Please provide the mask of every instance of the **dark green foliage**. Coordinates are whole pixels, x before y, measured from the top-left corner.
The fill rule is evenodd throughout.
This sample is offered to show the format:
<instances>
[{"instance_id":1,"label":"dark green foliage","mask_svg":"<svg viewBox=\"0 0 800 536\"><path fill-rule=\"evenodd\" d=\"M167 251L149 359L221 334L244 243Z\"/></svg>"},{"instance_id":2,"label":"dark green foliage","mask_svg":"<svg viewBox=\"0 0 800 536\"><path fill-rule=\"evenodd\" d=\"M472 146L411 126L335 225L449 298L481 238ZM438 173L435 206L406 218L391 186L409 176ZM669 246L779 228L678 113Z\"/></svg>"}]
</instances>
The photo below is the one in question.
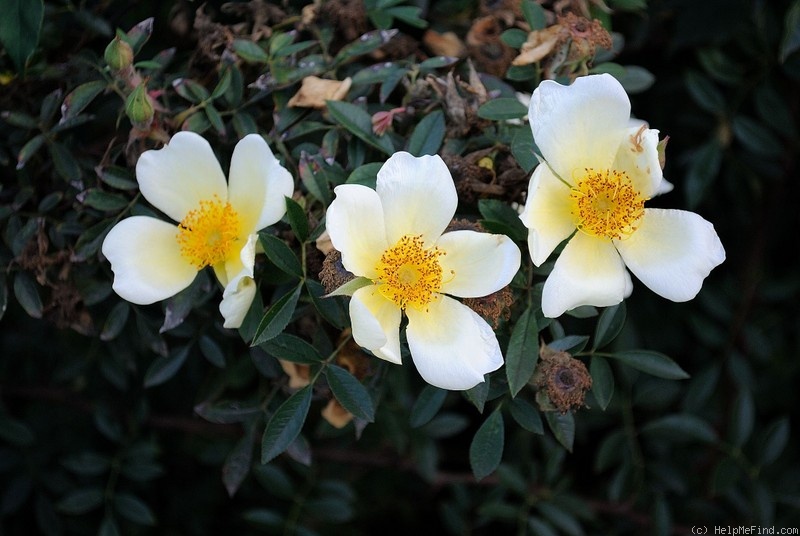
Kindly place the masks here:
<instances>
[{"instance_id":1,"label":"dark green foliage","mask_svg":"<svg viewBox=\"0 0 800 536\"><path fill-rule=\"evenodd\" d=\"M310 2L93 2L0 0L0 533L53 535L202 534L368 535L377 534L688 534L694 526L800 527L800 471L798 421L800 267L792 240L797 218L800 91L800 2L651 0L575 1L612 31L613 50L597 49L589 62L506 65L491 75L486 54L511 48L510 60L535 30L555 23L554 1L523 0L514 12L491 2L371 0L362 3L327 0L310 20ZM634 292L623 304L605 308L580 307L555 320L541 315L542 284L557 255L538 268L531 264L519 211L539 154L516 92L528 94L548 75L563 83L587 73L611 72L632 96L632 113L669 138L664 173L676 190L648 201L647 207L690 209L714 223L728 254L692 302L673 304L651 293L633 276ZM402 337L402 367L361 352L351 335L347 296L327 297L319 275L323 262L325 212L341 183L374 186L383 161L399 150L447 157L460 197L457 216L515 240L524 256L506 308L491 317L506 364L469 391L455 394L423 383ZM255 274L257 297L238 332L221 326L219 285L210 269L203 270L188 288L157 304L126 303L112 290L113 275L100 247L112 226L130 216L165 217L140 194L134 167L143 151L159 147L180 129L203 133L227 171L234 146L246 134L259 133L296 180L283 220L260 232ZM541 409L532 379L542 344L571 354L586 366L593 382L582 408L564 413ZM435 49L426 30L453 31L464 42L473 20L488 16L500 21L494 42L450 50ZM310 75L353 83L347 93L314 109L289 104ZM124 105L137 86L154 104L150 124L133 125ZM103 52L116 35L134 53L131 69L112 70Z\"/></svg>"}]
</instances>

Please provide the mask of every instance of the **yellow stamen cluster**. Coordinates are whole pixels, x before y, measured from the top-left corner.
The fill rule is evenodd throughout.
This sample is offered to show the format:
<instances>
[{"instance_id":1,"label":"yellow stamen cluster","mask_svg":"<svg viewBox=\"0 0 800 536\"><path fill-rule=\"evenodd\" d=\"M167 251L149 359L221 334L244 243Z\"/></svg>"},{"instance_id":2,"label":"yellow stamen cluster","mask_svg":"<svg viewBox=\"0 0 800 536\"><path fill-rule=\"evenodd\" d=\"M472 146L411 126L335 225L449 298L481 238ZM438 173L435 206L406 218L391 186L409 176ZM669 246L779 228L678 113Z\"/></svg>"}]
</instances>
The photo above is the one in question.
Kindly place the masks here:
<instances>
[{"instance_id":1,"label":"yellow stamen cluster","mask_svg":"<svg viewBox=\"0 0 800 536\"><path fill-rule=\"evenodd\" d=\"M199 269L208 266L216 265L229 257L240 234L239 216L233 209L229 203L221 201L217 195L211 200L201 201L198 208L189 212L179 224L179 230L176 238L183 256Z\"/></svg>"},{"instance_id":2,"label":"yellow stamen cluster","mask_svg":"<svg viewBox=\"0 0 800 536\"><path fill-rule=\"evenodd\" d=\"M614 239L622 239L631 235L637 229L637 223L644 212L644 198L635 190L627 173L614 170L597 171L587 167L583 176L572 189L570 195L574 203L572 213L576 220L576 225L579 230L590 235Z\"/></svg>"},{"instance_id":3,"label":"yellow stamen cluster","mask_svg":"<svg viewBox=\"0 0 800 536\"><path fill-rule=\"evenodd\" d=\"M435 294L440 290L442 282L442 270L438 258L445 253L436 248L425 249L421 236L405 235L395 245L385 251L376 266L378 288L383 296L390 300L403 309L409 306L419 310L425 310Z\"/></svg>"}]
</instances>

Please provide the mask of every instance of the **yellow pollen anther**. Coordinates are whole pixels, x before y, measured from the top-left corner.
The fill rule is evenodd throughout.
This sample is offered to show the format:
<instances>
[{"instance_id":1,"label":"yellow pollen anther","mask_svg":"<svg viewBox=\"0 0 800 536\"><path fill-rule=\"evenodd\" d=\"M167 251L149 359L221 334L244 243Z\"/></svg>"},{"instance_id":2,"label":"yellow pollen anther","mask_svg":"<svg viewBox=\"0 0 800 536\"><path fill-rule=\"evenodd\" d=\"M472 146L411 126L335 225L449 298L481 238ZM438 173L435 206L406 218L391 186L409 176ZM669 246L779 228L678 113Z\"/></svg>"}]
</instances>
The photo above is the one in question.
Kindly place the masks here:
<instances>
[{"instance_id":1,"label":"yellow pollen anther","mask_svg":"<svg viewBox=\"0 0 800 536\"><path fill-rule=\"evenodd\" d=\"M438 258L445 253L436 248L425 249L421 236L405 235L396 244L385 251L376 266L378 288L382 295L393 302L402 309L411 306L419 310L425 310L441 287L442 281L442 270Z\"/></svg>"},{"instance_id":2,"label":"yellow pollen anther","mask_svg":"<svg viewBox=\"0 0 800 536\"><path fill-rule=\"evenodd\" d=\"M240 232L239 217L228 202L223 202L215 195L213 199L201 201L198 208L189 212L178 226L179 230L176 238L183 256L199 269L220 263L229 257L235 244L238 240Z\"/></svg>"},{"instance_id":3,"label":"yellow pollen anther","mask_svg":"<svg viewBox=\"0 0 800 536\"><path fill-rule=\"evenodd\" d=\"M583 176L572 189L570 196L573 201L572 215L576 218L576 227L581 231L590 235L615 239L622 239L628 237L636 230L638 222L644 212L644 198L635 190L627 173L614 170L597 171L587 167Z\"/></svg>"}]
</instances>

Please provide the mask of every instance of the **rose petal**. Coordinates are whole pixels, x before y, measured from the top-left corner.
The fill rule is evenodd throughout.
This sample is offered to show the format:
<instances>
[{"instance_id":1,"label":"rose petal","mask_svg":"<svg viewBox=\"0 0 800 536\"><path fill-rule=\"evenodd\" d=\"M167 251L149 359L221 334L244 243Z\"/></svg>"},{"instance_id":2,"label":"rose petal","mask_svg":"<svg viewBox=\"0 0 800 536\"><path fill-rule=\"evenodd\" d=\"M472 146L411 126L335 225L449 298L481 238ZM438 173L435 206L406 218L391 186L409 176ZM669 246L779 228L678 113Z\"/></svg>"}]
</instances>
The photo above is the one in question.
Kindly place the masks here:
<instances>
[{"instance_id":1,"label":"rose petal","mask_svg":"<svg viewBox=\"0 0 800 536\"><path fill-rule=\"evenodd\" d=\"M401 364L401 357L399 335L399 329L401 317L401 311L395 304L383 297L374 285L369 285L356 290L351 299L349 309L354 340L361 346L371 351L378 357L396 364Z\"/></svg>"},{"instance_id":2,"label":"rose petal","mask_svg":"<svg viewBox=\"0 0 800 536\"><path fill-rule=\"evenodd\" d=\"M646 128L646 123L630 128L626 131L611 168L625 172L632 181L635 190L641 194L644 198L648 199L660 193L664 185L663 175L658 156L658 130Z\"/></svg>"},{"instance_id":3,"label":"rose petal","mask_svg":"<svg viewBox=\"0 0 800 536\"><path fill-rule=\"evenodd\" d=\"M543 156L555 172L572 185L574 173L582 173L584 168L608 169L612 163L627 127L630 113L630 102L620 83L609 74L581 76L570 86L564 86L550 80L543 81L533 93L529 110L529 117L534 139Z\"/></svg>"},{"instance_id":4,"label":"rose petal","mask_svg":"<svg viewBox=\"0 0 800 536\"><path fill-rule=\"evenodd\" d=\"M546 164L540 164L533 173L529 186L527 202L520 217L524 224L529 229L528 242L531 258L536 266L540 266L549 256L556 247L576 230L574 218L571 213L573 207L570 197L570 192L567 186L553 174Z\"/></svg>"},{"instance_id":5,"label":"rose petal","mask_svg":"<svg viewBox=\"0 0 800 536\"><path fill-rule=\"evenodd\" d=\"M223 297L219 306L219 310L225 320L223 326L226 328L239 328L251 306L257 290L257 286L253 278L247 275L245 269L243 272L232 279L223 291Z\"/></svg>"},{"instance_id":6,"label":"rose petal","mask_svg":"<svg viewBox=\"0 0 800 536\"><path fill-rule=\"evenodd\" d=\"M619 254L610 241L590 236L578 231L569 241L560 255L544 285L542 299L542 310L545 317L556 318L566 311L582 305L609 306L621 302L631 290L631 283Z\"/></svg>"},{"instance_id":7,"label":"rose petal","mask_svg":"<svg viewBox=\"0 0 800 536\"><path fill-rule=\"evenodd\" d=\"M326 217L326 227L335 248L341 252L343 264L347 270L356 275L363 276L373 279L377 277L376 265L384 251L389 248L385 235L384 216L380 199L375 191L363 185L341 185L335 188L336 197L327 210Z\"/></svg>"},{"instance_id":8,"label":"rose petal","mask_svg":"<svg viewBox=\"0 0 800 536\"><path fill-rule=\"evenodd\" d=\"M201 200L211 200L216 196L222 201L227 200L227 186L223 172L208 142L200 136L192 132L179 132L173 136L169 143L159 150L148 150L141 155L136 166L136 174L141 193L152 205L177 222L182 221L189 211L197 209Z\"/></svg>"},{"instance_id":9,"label":"rose petal","mask_svg":"<svg viewBox=\"0 0 800 536\"><path fill-rule=\"evenodd\" d=\"M231 163L228 192L228 200L233 208L238 214L243 233L248 234L273 224L280 220L286 212L285 197L291 197L294 187L292 175L276 159L267 143L260 135L251 134L239 141L234 150Z\"/></svg>"},{"instance_id":10,"label":"rose petal","mask_svg":"<svg viewBox=\"0 0 800 536\"><path fill-rule=\"evenodd\" d=\"M519 268L521 255L518 246L507 236L463 230L445 233L436 244L445 254L439 257L443 275L441 292L460 297L482 297L497 291L509 284Z\"/></svg>"},{"instance_id":11,"label":"rose petal","mask_svg":"<svg viewBox=\"0 0 800 536\"><path fill-rule=\"evenodd\" d=\"M182 256L176 238L179 229L174 225L154 218L143 216L134 216L122 220L112 228L104 240L102 247L103 255L110 261L114 277L113 288L119 296L128 301L137 304L149 304L171 297L190 285L196 276L198 270Z\"/></svg>"},{"instance_id":12,"label":"rose petal","mask_svg":"<svg viewBox=\"0 0 800 536\"><path fill-rule=\"evenodd\" d=\"M376 189L382 205L385 217L386 234L389 244L393 245L405 235L420 235L427 246L431 245L442 234L454 215L458 200L452 177L446 165L438 155L417 157L405 152L397 152L388 159L378 172Z\"/></svg>"},{"instance_id":13,"label":"rose petal","mask_svg":"<svg viewBox=\"0 0 800 536\"><path fill-rule=\"evenodd\" d=\"M498 369L503 363L501 351L493 330L480 316L466 306L447 296L439 295L438 299L430 303L427 311L420 311L410 308L406 311L408 317L407 338L413 361L422 378L431 385L444 389L457 390L467 390L484 381L484 375Z\"/></svg>"},{"instance_id":14,"label":"rose petal","mask_svg":"<svg viewBox=\"0 0 800 536\"><path fill-rule=\"evenodd\" d=\"M615 242L625 264L645 285L658 294L673 301L680 302L694 298L700 290L704 279L708 276L711 270L725 260L725 251L712 224L695 213L676 210L646 209L639 228L627 239Z\"/></svg>"}]
</instances>

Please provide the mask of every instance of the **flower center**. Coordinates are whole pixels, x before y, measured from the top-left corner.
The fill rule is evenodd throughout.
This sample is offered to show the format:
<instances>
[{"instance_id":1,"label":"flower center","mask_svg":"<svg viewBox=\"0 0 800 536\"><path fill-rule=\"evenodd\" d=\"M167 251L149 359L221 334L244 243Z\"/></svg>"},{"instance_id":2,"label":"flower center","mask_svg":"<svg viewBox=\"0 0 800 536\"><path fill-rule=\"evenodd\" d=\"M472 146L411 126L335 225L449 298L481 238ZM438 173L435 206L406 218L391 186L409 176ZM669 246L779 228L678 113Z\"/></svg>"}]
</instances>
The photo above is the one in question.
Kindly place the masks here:
<instances>
[{"instance_id":1,"label":"flower center","mask_svg":"<svg viewBox=\"0 0 800 536\"><path fill-rule=\"evenodd\" d=\"M442 281L442 270L438 258L445 253L436 248L425 250L421 236L405 235L395 245L384 252L376 266L378 287L383 296L390 300L404 310L408 305L421 310L426 308L433 298L433 294L440 290Z\"/></svg>"},{"instance_id":2,"label":"flower center","mask_svg":"<svg viewBox=\"0 0 800 536\"><path fill-rule=\"evenodd\" d=\"M215 194L213 200L203 200L197 209L190 211L180 223L178 233L176 237L183 256L199 269L217 264L228 258L234 245L238 240L240 230L239 217L228 202L223 203Z\"/></svg>"},{"instance_id":3,"label":"flower center","mask_svg":"<svg viewBox=\"0 0 800 536\"><path fill-rule=\"evenodd\" d=\"M596 171L591 168L586 168L584 177L572 188L570 196L574 202L572 213L576 220L576 226L581 231L594 236L615 239L621 239L629 236L636 230L638 221L644 213L644 198L635 190L627 173L614 170Z\"/></svg>"}]
</instances>

